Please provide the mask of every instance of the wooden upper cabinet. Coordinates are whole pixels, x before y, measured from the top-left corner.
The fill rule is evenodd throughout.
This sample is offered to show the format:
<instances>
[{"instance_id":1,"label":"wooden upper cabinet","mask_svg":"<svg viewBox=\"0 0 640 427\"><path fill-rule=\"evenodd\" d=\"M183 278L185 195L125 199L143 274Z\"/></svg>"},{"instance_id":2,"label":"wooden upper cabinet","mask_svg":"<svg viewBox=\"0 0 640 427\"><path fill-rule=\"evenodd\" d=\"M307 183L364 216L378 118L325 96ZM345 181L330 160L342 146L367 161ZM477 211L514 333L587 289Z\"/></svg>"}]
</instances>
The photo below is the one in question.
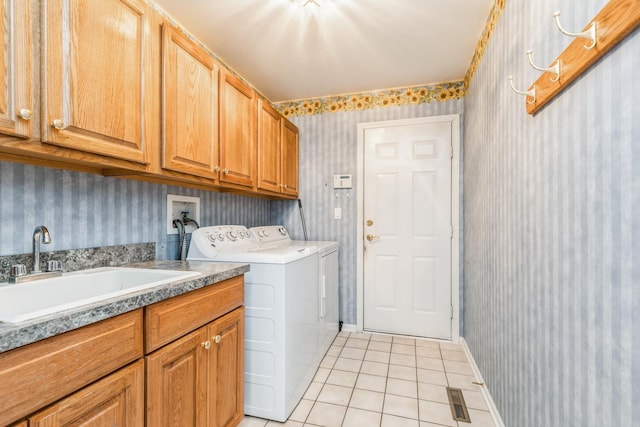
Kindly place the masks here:
<instances>
[{"instance_id":1,"label":"wooden upper cabinet","mask_svg":"<svg viewBox=\"0 0 640 427\"><path fill-rule=\"evenodd\" d=\"M269 103L260 98L258 105L258 151L257 160L258 172L257 183L258 189L279 193L281 189L281 134L280 115Z\"/></svg>"},{"instance_id":2,"label":"wooden upper cabinet","mask_svg":"<svg viewBox=\"0 0 640 427\"><path fill-rule=\"evenodd\" d=\"M283 193L289 195L297 196L299 191L299 130L293 123L283 118L282 121L282 140L281 149L283 166L282 171Z\"/></svg>"},{"instance_id":3,"label":"wooden upper cabinet","mask_svg":"<svg viewBox=\"0 0 640 427\"><path fill-rule=\"evenodd\" d=\"M163 93L162 100L163 148L163 168L210 178L216 178L218 174L218 79L219 67L208 53L178 30L164 22L162 29L162 57Z\"/></svg>"},{"instance_id":4,"label":"wooden upper cabinet","mask_svg":"<svg viewBox=\"0 0 640 427\"><path fill-rule=\"evenodd\" d=\"M220 182L229 183L253 188L255 184L256 169L255 165L256 151L256 111L257 105L255 92L238 78L227 71L223 70L220 77L220 165L221 169Z\"/></svg>"},{"instance_id":5,"label":"wooden upper cabinet","mask_svg":"<svg viewBox=\"0 0 640 427\"><path fill-rule=\"evenodd\" d=\"M257 164L258 168L257 183L258 190L294 196L298 196L298 136L299 132L296 126L280 115L266 100L260 99L258 106L258 149Z\"/></svg>"},{"instance_id":6,"label":"wooden upper cabinet","mask_svg":"<svg viewBox=\"0 0 640 427\"><path fill-rule=\"evenodd\" d=\"M44 142L83 151L148 164L147 151L151 144L152 90L151 84L153 69L150 30L152 8L143 0L42 0L43 35L42 39L43 85L42 138Z\"/></svg>"},{"instance_id":7,"label":"wooden upper cabinet","mask_svg":"<svg viewBox=\"0 0 640 427\"><path fill-rule=\"evenodd\" d=\"M37 68L33 62L34 46L33 34L37 34L34 19L30 9L33 0L14 1L8 0L0 0L0 33L3 37L4 43L0 44L0 134L29 138L34 137L39 115L39 104L34 96L36 91L35 85Z\"/></svg>"}]
</instances>

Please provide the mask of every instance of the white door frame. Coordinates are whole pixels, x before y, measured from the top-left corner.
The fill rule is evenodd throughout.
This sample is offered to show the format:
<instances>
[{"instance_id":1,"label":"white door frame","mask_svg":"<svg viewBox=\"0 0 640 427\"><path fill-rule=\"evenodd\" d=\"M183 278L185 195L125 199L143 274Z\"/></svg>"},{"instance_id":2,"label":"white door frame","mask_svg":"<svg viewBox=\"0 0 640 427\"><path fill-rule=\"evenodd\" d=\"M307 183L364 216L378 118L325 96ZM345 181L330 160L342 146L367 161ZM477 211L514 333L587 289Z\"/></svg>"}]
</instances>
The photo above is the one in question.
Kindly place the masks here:
<instances>
[{"instance_id":1,"label":"white door frame","mask_svg":"<svg viewBox=\"0 0 640 427\"><path fill-rule=\"evenodd\" d=\"M413 125L450 122L452 132L451 139L453 151L453 157L451 167L451 218L453 229L453 237L451 243L451 301L453 309L452 326L452 342L458 343L460 339L459 328L460 323L459 314L460 305L459 296L460 276L459 278L460 264L459 220L460 194L459 182L460 176L460 119L458 114L386 121L359 123L357 127L357 242L357 321L356 330L362 332L364 325L364 252L363 248L364 236L364 137L365 129L395 126Z\"/></svg>"}]
</instances>

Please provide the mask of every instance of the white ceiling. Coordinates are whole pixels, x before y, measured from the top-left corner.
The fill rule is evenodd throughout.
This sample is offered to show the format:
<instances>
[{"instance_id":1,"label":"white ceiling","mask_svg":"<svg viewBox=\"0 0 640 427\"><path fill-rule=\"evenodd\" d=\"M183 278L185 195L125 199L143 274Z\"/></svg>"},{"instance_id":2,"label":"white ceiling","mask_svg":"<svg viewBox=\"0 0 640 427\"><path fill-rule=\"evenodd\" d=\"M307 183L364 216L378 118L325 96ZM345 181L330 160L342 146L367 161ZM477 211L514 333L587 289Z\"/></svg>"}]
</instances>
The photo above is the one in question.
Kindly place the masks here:
<instances>
[{"instance_id":1,"label":"white ceiling","mask_svg":"<svg viewBox=\"0 0 640 427\"><path fill-rule=\"evenodd\" d=\"M311 4L302 7L307 0L155 0L163 9L226 63L246 79L273 102L460 80L465 76L476 45L481 35L494 0L315 0L321 7Z\"/></svg>"}]
</instances>

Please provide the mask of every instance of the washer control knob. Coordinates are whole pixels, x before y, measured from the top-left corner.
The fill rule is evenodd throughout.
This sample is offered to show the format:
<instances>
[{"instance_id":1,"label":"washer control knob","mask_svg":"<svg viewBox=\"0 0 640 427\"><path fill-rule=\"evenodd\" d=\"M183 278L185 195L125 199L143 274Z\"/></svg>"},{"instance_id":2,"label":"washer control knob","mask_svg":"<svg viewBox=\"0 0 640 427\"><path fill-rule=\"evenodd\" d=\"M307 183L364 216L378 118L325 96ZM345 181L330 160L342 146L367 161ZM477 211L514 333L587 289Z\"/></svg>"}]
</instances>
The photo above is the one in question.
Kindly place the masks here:
<instances>
[{"instance_id":1,"label":"washer control knob","mask_svg":"<svg viewBox=\"0 0 640 427\"><path fill-rule=\"evenodd\" d=\"M211 242L215 242L216 240L216 236L212 234L210 234L209 233L208 238Z\"/></svg>"},{"instance_id":2,"label":"washer control knob","mask_svg":"<svg viewBox=\"0 0 640 427\"><path fill-rule=\"evenodd\" d=\"M220 235L219 233L217 237L219 241L224 241L225 238L223 234L221 233Z\"/></svg>"},{"instance_id":3,"label":"washer control knob","mask_svg":"<svg viewBox=\"0 0 640 427\"><path fill-rule=\"evenodd\" d=\"M227 233L227 237L232 241L236 241L237 239L237 233L233 232L235 231L230 231L228 232Z\"/></svg>"},{"instance_id":4,"label":"washer control knob","mask_svg":"<svg viewBox=\"0 0 640 427\"><path fill-rule=\"evenodd\" d=\"M277 230L279 231L281 235L286 236L287 234L287 232L285 228L283 227L281 227Z\"/></svg>"}]
</instances>

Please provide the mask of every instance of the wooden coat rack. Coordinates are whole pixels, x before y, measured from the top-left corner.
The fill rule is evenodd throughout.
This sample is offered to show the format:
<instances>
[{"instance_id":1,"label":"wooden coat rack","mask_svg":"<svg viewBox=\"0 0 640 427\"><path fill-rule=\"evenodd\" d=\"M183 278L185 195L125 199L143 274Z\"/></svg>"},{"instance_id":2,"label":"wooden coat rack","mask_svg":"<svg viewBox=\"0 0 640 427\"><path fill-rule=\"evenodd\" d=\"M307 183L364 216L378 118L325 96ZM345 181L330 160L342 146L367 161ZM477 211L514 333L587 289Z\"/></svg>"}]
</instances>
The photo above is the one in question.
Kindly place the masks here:
<instances>
[{"instance_id":1,"label":"wooden coat rack","mask_svg":"<svg viewBox=\"0 0 640 427\"><path fill-rule=\"evenodd\" d=\"M530 64L536 69L543 72L534 84L530 86L528 91L515 91L526 96L526 109L529 114L535 114L608 52L623 40L640 25L640 0L611 0L605 6L584 29L582 33L576 34L569 33L561 27L558 17L559 13L554 14L559 30L565 34L577 37L556 59L549 67L538 67L532 62L531 51L527 52ZM591 28L594 28L594 40L589 41Z\"/></svg>"}]
</instances>

